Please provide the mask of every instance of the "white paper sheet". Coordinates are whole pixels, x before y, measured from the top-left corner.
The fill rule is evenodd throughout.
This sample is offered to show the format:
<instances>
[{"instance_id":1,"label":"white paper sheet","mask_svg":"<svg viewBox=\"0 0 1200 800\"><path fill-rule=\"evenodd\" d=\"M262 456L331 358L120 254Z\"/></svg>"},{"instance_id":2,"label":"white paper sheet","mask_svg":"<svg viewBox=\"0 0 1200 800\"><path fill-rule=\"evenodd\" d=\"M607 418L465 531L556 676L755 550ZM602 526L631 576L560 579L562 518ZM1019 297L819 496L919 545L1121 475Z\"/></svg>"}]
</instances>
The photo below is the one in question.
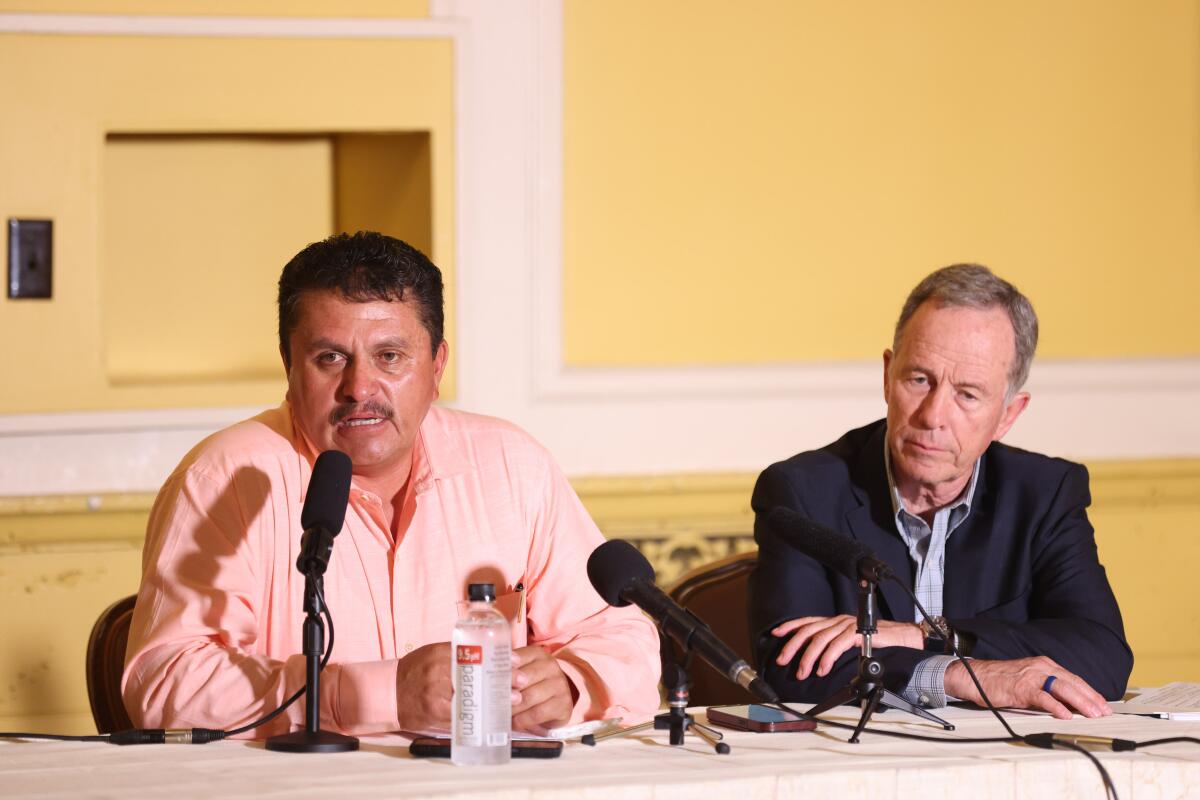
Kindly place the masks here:
<instances>
[{"instance_id":1,"label":"white paper sheet","mask_svg":"<svg viewBox=\"0 0 1200 800\"><path fill-rule=\"evenodd\" d=\"M1200 684L1184 682L1173 682L1158 688L1145 689L1131 699L1110 704L1114 713L1143 715L1175 720L1200 720Z\"/></svg>"}]
</instances>

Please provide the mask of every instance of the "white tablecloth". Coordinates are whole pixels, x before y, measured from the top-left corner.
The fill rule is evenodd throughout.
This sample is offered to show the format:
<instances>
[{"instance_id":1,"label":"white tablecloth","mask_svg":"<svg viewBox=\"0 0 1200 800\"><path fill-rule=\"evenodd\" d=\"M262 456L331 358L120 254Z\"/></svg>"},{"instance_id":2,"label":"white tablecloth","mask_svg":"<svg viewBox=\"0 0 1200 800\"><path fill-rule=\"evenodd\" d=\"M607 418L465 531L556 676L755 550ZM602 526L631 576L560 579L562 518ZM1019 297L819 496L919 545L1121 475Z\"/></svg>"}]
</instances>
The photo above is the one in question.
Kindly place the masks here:
<instances>
[{"instance_id":1,"label":"white tablecloth","mask_svg":"<svg viewBox=\"0 0 1200 800\"><path fill-rule=\"evenodd\" d=\"M815 732L764 734L724 731L733 753L718 756L697 736L681 747L669 747L664 731L605 741L593 749L571 741L560 758L552 760L515 760L501 767L457 767L444 760L412 759L401 736L365 737L359 752L321 755L284 754L266 751L260 743L229 741L200 746L170 745L121 747L93 743L0 742L0 798L150 797L189 798L308 798L323 797L486 798L492 800L667 798L873 798L1090 798L1103 797L1099 773L1083 755L1068 751L1049 751L1011 744L936 744L866 734L858 745L847 744L848 732L827 727ZM1122 799L1200 797L1200 744L1175 744L1132 753L1097 753L1111 775ZM1055 731L1144 740L1174 736L1200 737L1200 723L1125 717L1066 721L1013 713L1008 718L1019 733ZM1002 736L1002 727L985 712L950 708L946 714L959 728L951 734L891 710L872 726L949 737ZM832 719L856 721L855 709L843 708Z\"/></svg>"}]
</instances>

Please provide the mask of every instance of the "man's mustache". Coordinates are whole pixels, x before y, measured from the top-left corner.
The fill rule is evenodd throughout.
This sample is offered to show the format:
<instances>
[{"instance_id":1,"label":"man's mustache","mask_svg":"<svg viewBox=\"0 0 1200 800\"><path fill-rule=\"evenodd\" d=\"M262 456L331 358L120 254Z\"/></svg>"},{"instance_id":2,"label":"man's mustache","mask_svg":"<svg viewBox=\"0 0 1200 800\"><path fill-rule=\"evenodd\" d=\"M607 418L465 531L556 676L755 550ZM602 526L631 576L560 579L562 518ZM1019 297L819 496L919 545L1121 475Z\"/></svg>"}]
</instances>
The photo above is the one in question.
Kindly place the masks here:
<instances>
[{"instance_id":1,"label":"man's mustache","mask_svg":"<svg viewBox=\"0 0 1200 800\"><path fill-rule=\"evenodd\" d=\"M350 403L337 406L330 414L330 425L336 425L348 417L364 411L368 415L385 419L391 419L394 415L394 410L389 406L375 400L369 400L362 403Z\"/></svg>"}]
</instances>

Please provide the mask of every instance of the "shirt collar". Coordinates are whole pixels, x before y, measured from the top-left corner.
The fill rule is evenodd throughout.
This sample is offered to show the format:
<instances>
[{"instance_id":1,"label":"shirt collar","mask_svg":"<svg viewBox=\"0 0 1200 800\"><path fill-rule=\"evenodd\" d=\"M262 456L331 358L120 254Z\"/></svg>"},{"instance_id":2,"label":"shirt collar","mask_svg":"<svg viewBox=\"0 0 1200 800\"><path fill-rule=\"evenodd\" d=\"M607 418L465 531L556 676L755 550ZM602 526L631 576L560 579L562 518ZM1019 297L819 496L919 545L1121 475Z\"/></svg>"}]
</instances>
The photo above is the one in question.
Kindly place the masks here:
<instances>
[{"instance_id":1,"label":"shirt collar","mask_svg":"<svg viewBox=\"0 0 1200 800\"><path fill-rule=\"evenodd\" d=\"M883 442L885 470L892 502L893 515L899 518L900 512L909 513L905 507L902 497L894 480L891 462L890 448L885 430ZM956 499L939 510L951 511L961 506L965 507L963 517L970 512L971 505L980 471L981 455L976 461L972 468L972 475L967 485Z\"/></svg>"},{"instance_id":2,"label":"shirt collar","mask_svg":"<svg viewBox=\"0 0 1200 800\"><path fill-rule=\"evenodd\" d=\"M460 442L454 441L446 429L447 412L437 406L431 406L421 425L414 445L413 458L413 474L417 481L416 486L420 487L429 481L442 479L475 470L475 465L466 449L462 447Z\"/></svg>"},{"instance_id":3,"label":"shirt collar","mask_svg":"<svg viewBox=\"0 0 1200 800\"><path fill-rule=\"evenodd\" d=\"M412 470L410 476L413 485L418 493L429 487L432 481L471 471L476 467L467 454L453 443L445 431L442 422L443 412L435 406L430 408L418 431L414 444ZM310 469L319 453L307 436L300 428L291 412L290 403L285 399L281 407L291 423L293 445L299 454L308 464Z\"/></svg>"}]
</instances>

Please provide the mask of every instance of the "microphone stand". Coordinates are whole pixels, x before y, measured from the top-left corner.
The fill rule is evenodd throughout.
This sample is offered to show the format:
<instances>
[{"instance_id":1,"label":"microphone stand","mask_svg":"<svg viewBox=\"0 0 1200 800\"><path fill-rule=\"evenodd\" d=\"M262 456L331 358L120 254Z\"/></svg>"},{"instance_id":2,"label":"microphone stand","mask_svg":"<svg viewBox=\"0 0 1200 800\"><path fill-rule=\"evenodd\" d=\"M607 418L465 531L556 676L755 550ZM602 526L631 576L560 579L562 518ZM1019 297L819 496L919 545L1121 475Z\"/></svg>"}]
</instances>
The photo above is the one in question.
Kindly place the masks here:
<instances>
[{"instance_id":1,"label":"microphone stand","mask_svg":"<svg viewBox=\"0 0 1200 800\"><path fill-rule=\"evenodd\" d=\"M668 712L656 715L653 720L640 724L597 735L589 734L582 737L581 741L584 745L593 746L606 739L628 735L649 729L669 731L669 744L673 746L682 746L685 742L686 732L691 731L713 747L716 754L727 754L731 752L730 746L722 741L724 735L709 727L696 722L693 716L685 711L689 703L689 683L685 666L673 662L669 671L672 678L668 701Z\"/></svg>"},{"instance_id":2,"label":"microphone stand","mask_svg":"<svg viewBox=\"0 0 1200 800\"><path fill-rule=\"evenodd\" d=\"M926 710L909 702L885 688L883 681L885 670L883 663L872 654L872 635L877 632L876 617L875 582L866 578L859 581L858 598L857 632L862 638L857 675L848 686L805 712L810 718L843 704L858 701L862 709L862 715L849 741L856 744L865 726L877 709L881 712L887 708L898 709L941 725L944 730L954 730L954 726Z\"/></svg>"},{"instance_id":3,"label":"microphone stand","mask_svg":"<svg viewBox=\"0 0 1200 800\"><path fill-rule=\"evenodd\" d=\"M359 740L353 737L320 729L320 664L324 649L324 626L321 619L323 591L323 576L332 547L333 536L321 528L307 531L302 547L304 551L298 562L298 567L305 577L304 609L306 614L302 629L303 650L306 660L305 729L268 738L265 745L268 750L297 753L326 753L359 750ZM324 558L305 558L311 552L324 553Z\"/></svg>"}]
</instances>

